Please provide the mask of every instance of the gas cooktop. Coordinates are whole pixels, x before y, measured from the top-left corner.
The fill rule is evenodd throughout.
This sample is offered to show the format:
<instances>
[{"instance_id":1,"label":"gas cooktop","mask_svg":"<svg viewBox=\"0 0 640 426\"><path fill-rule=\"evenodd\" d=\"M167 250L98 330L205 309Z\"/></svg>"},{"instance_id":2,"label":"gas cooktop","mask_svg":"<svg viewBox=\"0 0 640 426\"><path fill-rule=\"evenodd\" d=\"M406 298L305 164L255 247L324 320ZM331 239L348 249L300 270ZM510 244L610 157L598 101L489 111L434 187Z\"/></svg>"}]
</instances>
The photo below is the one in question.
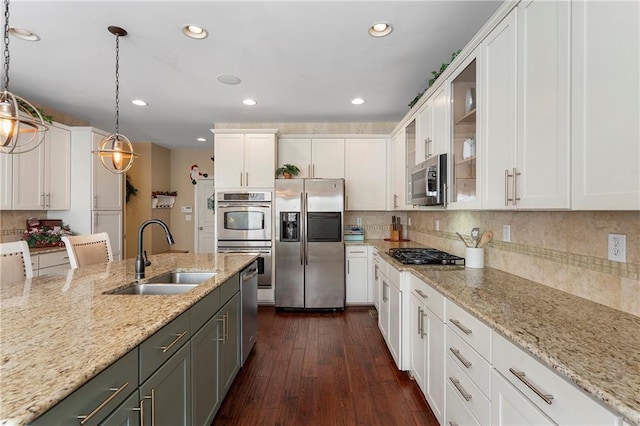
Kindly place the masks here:
<instances>
[{"instance_id":1,"label":"gas cooktop","mask_svg":"<svg viewBox=\"0 0 640 426\"><path fill-rule=\"evenodd\" d=\"M430 264L445 265L465 265L465 259L433 248L391 248L389 251L389 255L403 264L424 265Z\"/></svg>"}]
</instances>

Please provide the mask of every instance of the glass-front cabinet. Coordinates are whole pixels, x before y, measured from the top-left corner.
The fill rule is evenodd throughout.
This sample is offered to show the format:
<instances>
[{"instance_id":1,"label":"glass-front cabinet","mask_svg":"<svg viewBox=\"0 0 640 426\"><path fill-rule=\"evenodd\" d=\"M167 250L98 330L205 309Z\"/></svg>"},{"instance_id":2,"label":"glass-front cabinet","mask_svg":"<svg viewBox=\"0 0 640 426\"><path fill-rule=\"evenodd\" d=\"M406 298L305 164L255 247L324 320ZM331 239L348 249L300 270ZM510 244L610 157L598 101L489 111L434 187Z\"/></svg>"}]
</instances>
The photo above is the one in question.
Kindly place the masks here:
<instances>
[{"instance_id":1,"label":"glass-front cabinet","mask_svg":"<svg viewBox=\"0 0 640 426\"><path fill-rule=\"evenodd\" d=\"M475 54L471 54L452 74L450 79L451 113L451 130L450 191L448 208L480 208L478 172L478 158L479 150L477 138L478 131L477 124L477 108L479 91L477 85L479 68Z\"/></svg>"}]
</instances>

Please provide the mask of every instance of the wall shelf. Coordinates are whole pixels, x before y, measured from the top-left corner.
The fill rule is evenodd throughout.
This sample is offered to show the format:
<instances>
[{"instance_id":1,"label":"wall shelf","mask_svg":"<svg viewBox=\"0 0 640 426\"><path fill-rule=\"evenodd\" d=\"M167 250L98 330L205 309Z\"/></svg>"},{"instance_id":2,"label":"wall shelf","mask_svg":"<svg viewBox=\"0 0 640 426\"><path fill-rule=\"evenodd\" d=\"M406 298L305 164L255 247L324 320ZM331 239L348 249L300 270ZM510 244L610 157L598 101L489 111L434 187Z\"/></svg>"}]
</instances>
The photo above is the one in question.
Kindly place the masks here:
<instances>
[{"instance_id":1,"label":"wall shelf","mask_svg":"<svg viewBox=\"0 0 640 426\"><path fill-rule=\"evenodd\" d=\"M152 200L152 208L156 209L160 209L173 208L175 201L175 196L160 195L156 195Z\"/></svg>"}]
</instances>

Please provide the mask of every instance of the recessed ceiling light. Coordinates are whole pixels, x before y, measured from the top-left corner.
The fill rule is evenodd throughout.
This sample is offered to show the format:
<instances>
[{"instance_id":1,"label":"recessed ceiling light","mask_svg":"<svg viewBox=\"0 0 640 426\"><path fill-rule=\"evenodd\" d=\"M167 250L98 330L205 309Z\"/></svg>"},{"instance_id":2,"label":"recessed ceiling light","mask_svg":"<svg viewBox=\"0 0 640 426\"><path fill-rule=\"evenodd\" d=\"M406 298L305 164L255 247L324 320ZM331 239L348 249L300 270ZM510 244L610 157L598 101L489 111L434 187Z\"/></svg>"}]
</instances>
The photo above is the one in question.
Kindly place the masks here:
<instances>
[{"instance_id":1,"label":"recessed ceiling light","mask_svg":"<svg viewBox=\"0 0 640 426\"><path fill-rule=\"evenodd\" d=\"M198 137L196 140L199 142L206 142L207 140L206 138L202 137Z\"/></svg>"},{"instance_id":2,"label":"recessed ceiling light","mask_svg":"<svg viewBox=\"0 0 640 426\"><path fill-rule=\"evenodd\" d=\"M257 104L257 103L254 99L250 99L250 98L242 101L243 104L245 105L252 106Z\"/></svg>"},{"instance_id":3,"label":"recessed ceiling light","mask_svg":"<svg viewBox=\"0 0 640 426\"><path fill-rule=\"evenodd\" d=\"M28 41L39 41L40 37L35 33L29 30L17 28L15 27L10 27L9 31L11 35L15 36L17 38L22 39Z\"/></svg>"},{"instance_id":4,"label":"recessed ceiling light","mask_svg":"<svg viewBox=\"0 0 640 426\"><path fill-rule=\"evenodd\" d=\"M146 101L139 99L135 99L131 101L131 103L137 106L148 106L148 103Z\"/></svg>"},{"instance_id":5,"label":"recessed ceiling light","mask_svg":"<svg viewBox=\"0 0 640 426\"><path fill-rule=\"evenodd\" d=\"M187 36L191 38L198 39L203 39L207 37L208 36L208 32L203 28L199 26L195 25L186 25L182 27L182 32Z\"/></svg>"},{"instance_id":6,"label":"recessed ceiling light","mask_svg":"<svg viewBox=\"0 0 640 426\"><path fill-rule=\"evenodd\" d=\"M354 105L361 105L365 103L365 100L361 98L355 98L351 100L351 103Z\"/></svg>"},{"instance_id":7,"label":"recessed ceiling light","mask_svg":"<svg viewBox=\"0 0 640 426\"><path fill-rule=\"evenodd\" d=\"M238 77L233 75L220 75L216 78L220 83L228 85L235 85L239 84L242 80Z\"/></svg>"},{"instance_id":8,"label":"recessed ceiling light","mask_svg":"<svg viewBox=\"0 0 640 426\"><path fill-rule=\"evenodd\" d=\"M369 29L369 34L374 37L382 37L386 36L392 32L394 27L390 24L382 22L379 23L376 23L372 25Z\"/></svg>"}]
</instances>

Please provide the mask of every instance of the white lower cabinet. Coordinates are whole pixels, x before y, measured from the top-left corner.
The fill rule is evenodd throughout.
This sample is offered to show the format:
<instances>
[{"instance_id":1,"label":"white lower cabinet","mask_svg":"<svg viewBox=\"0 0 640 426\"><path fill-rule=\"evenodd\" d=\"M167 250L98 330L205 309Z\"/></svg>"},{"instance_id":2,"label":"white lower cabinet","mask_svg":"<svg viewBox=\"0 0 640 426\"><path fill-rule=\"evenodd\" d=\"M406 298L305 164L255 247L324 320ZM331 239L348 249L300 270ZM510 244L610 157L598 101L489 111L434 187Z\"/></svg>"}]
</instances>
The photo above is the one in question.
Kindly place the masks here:
<instances>
[{"instance_id":1,"label":"white lower cabinet","mask_svg":"<svg viewBox=\"0 0 640 426\"><path fill-rule=\"evenodd\" d=\"M507 381L522 395L556 424L618 425L621 418L549 369L523 350L517 347L498 334L494 332L493 347L495 372L499 373ZM500 405L493 410L500 411ZM495 403L500 404L500 400Z\"/></svg>"},{"instance_id":2,"label":"white lower cabinet","mask_svg":"<svg viewBox=\"0 0 640 426\"><path fill-rule=\"evenodd\" d=\"M368 247L363 245L361 246L347 246L345 249L345 259L346 269L345 273L346 299L346 303L354 305L361 304L369 304L373 303L373 292L371 291L368 276L369 267L368 263Z\"/></svg>"},{"instance_id":3,"label":"white lower cabinet","mask_svg":"<svg viewBox=\"0 0 640 426\"><path fill-rule=\"evenodd\" d=\"M370 287L373 292L373 302L376 309L380 310L380 306L381 292L382 283L381 274L386 274L386 269L383 273L381 270L382 264L383 264L379 253L375 247L370 250L371 257L369 264L370 264L371 272L369 277L370 281ZM384 264L386 267L386 262Z\"/></svg>"},{"instance_id":4,"label":"white lower cabinet","mask_svg":"<svg viewBox=\"0 0 640 426\"><path fill-rule=\"evenodd\" d=\"M381 259L381 269L378 271L380 284L379 290L380 294L378 324L390 352L398 368L402 370L402 301L402 293L399 286L399 272L394 268ZM386 271L386 274L381 271Z\"/></svg>"},{"instance_id":5,"label":"white lower cabinet","mask_svg":"<svg viewBox=\"0 0 640 426\"><path fill-rule=\"evenodd\" d=\"M492 420L494 425L499 426L524 425L553 425L555 424L546 416L530 401L507 381L495 370L492 373Z\"/></svg>"},{"instance_id":6,"label":"white lower cabinet","mask_svg":"<svg viewBox=\"0 0 640 426\"><path fill-rule=\"evenodd\" d=\"M451 356L447 356L446 365L447 386L452 386L457 394L461 399L465 407L467 407L480 425L491 425L491 401L480 389L473 381L453 360Z\"/></svg>"},{"instance_id":7,"label":"white lower cabinet","mask_svg":"<svg viewBox=\"0 0 640 426\"><path fill-rule=\"evenodd\" d=\"M444 297L436 292L425 283L409 273L409 283L411 291L409 296L411 313L409 330L410 334L410 368L414 377L436 417L441 424L444 420L445 394L445 325L434 311L441 313L444 307Z\"/></svg>"},{"instance_id":8,"label":"white lower cabinet","mask_svg":"<svg viewBox=\"0 0 640 426\"><path fill-rule=\"evenodd\" d=\"M31 255L31 259L34 276L39 276L57 272L62 272L70 269L70 261L65 249L58 251Z\"/></svg>"}]
</instances>

